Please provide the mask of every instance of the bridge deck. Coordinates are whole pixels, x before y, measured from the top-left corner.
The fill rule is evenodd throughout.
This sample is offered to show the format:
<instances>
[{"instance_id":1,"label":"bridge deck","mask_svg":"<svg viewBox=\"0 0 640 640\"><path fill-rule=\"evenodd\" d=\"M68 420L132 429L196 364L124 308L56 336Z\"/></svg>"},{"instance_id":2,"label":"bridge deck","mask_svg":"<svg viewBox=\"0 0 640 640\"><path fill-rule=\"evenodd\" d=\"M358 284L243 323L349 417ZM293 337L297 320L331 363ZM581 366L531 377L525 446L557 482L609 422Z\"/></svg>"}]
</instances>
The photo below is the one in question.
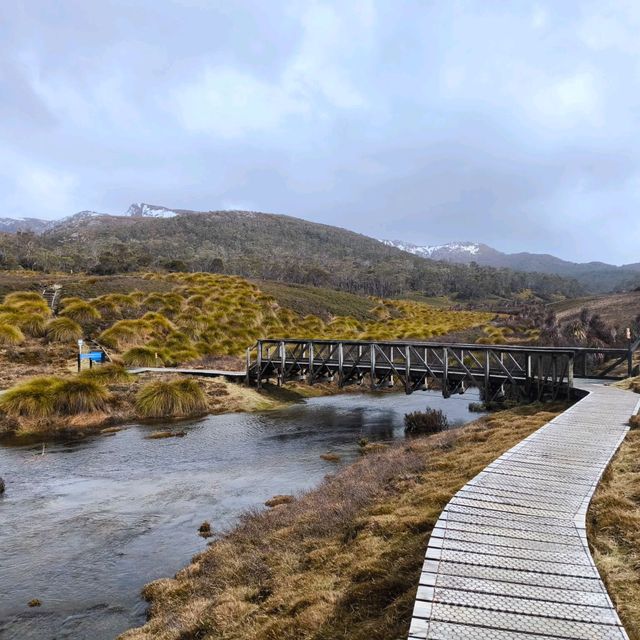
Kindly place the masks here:
<instances>
[{"instance_id":1,"label":"bridge deck","mask_svg":"<svg viewBox=\"0 0 640 640\"><path fill-rule=\"evenodd\" d=\"M579 385L590 394L496 460L465 486L451 499L433 530L422 571L409 636L410 640L549 640L555 638L582 640L626 640L627 636L609 598L588 549L585 526L586 510L602 473L627 432L627 419L640 405L635 394L594 382Z\"/></svg>"}]
</instances>

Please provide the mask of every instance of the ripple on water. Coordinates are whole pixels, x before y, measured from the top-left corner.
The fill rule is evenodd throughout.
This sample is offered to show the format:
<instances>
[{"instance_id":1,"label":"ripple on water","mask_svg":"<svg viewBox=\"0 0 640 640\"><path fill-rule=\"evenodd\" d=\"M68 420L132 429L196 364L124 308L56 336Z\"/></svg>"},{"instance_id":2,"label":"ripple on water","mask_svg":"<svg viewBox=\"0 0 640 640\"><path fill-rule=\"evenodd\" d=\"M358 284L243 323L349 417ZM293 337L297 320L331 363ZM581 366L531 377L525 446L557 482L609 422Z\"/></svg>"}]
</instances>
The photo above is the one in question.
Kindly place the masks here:
<instances>
[{"instance_id":1,"label":"ripple on water","mask_svg":"<svg viewBox=\"0 0 640 640\"><path fill-rule=\"evenodd\" d=\"M139 596L141 587L150 580L174 574L207 544L197 533L198 526L207 519L218 532L230 526L245 509L259 507L274 494L291 494L311 487L337 468L336 463L322 460L319 455L331 450L341 455L342 465L359 456L357 440L387 441L403 437L403 414L429 406L443 409L452 421L467 421L478 417L467 412L467 404L478 398L472 393L446 401L433 392L409 395L347 395L316 399L281 410L256 414L225 414L180 424L187 437L153 440L145 438L158 425L135 425L110 437L91 437L77 442L47 443L43 457L41 443L24 446L0 446L0 473L7 481L7 493L0 500L0 637L10 640L91 638L95 640L110 640L120 632L144 621L145 604ZM37 596L43 606L31 610L25 603Z\"/></svg>"}]
</instances>

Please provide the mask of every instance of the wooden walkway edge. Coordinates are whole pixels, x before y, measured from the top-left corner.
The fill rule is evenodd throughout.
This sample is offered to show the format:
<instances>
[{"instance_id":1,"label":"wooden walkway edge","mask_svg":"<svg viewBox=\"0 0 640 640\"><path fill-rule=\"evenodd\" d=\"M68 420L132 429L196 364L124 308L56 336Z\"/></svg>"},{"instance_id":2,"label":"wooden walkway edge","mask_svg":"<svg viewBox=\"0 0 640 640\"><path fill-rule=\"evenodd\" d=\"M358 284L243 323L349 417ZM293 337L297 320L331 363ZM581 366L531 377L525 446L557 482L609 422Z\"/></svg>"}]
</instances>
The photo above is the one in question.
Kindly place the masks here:
<instances>
[{"instance_id":1,"label":"wooden walkway edge","mask_svg":"<svg viewBox=\"0 0 640 640\"><path fill-rule=\"evenodd\" d=\"M580 383L587 396L497 459L460 490L446 506L431 535L420 580L408 639L414 640L624 640L628 639L590 554L586 534L586 511L600 478L628 431L627 420L640 406L638 395L599 383Z\"/></svg>"}]
</instances>

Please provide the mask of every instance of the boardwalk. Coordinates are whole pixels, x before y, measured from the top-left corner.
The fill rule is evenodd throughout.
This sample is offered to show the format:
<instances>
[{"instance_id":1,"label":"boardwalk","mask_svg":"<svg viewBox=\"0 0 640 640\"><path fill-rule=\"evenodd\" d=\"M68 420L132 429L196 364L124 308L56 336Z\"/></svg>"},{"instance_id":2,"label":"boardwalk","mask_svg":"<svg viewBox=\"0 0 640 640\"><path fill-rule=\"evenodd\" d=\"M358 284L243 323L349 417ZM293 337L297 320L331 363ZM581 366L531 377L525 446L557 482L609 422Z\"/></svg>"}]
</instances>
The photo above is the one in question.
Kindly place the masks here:
<instances>
[{"instance_id":1,"label":"boardwalk","mask_svg":"<svg viewBox=\"0 0 640 640\"><path fill-rule=\"evenodd\" d=\"M442 513L431 536L421 577L409 636L410 640L549 640L555 638L579 640L623 640L627 638L589 553L585 528L586 510L601 475L626 433L628 417L639 407L637 395L598 383L580 383L589 395L492 463L455 495Z\"/></svg>"}]
</instances>

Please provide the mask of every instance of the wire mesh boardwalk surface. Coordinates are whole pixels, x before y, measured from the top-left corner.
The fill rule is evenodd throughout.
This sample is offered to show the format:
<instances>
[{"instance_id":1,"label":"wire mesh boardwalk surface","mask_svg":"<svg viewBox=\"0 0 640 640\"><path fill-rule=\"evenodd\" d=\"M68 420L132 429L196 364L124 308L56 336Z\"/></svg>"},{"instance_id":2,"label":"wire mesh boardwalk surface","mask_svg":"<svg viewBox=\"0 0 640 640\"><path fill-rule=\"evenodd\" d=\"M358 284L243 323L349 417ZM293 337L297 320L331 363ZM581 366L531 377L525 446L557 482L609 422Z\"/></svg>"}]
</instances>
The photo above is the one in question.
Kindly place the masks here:
<instances>
[{"instance_id":1,"label":"wire mesh boardwalk surface","mask_svg":"<svg viewBox=\"0 0 640 640\"><path fill-rule=\"evenodd\" d=\"M579 386L590 394L496 460L454 495L440 517L431 536L421 576L409 636L410 640L549 640L555 638L578 640L623 640L627 637L588 550L585 525L586 510L600 477L628 430L627 421L639 406L638 395L598 383L584 383Z\"/></svg>"}]
</instances>

